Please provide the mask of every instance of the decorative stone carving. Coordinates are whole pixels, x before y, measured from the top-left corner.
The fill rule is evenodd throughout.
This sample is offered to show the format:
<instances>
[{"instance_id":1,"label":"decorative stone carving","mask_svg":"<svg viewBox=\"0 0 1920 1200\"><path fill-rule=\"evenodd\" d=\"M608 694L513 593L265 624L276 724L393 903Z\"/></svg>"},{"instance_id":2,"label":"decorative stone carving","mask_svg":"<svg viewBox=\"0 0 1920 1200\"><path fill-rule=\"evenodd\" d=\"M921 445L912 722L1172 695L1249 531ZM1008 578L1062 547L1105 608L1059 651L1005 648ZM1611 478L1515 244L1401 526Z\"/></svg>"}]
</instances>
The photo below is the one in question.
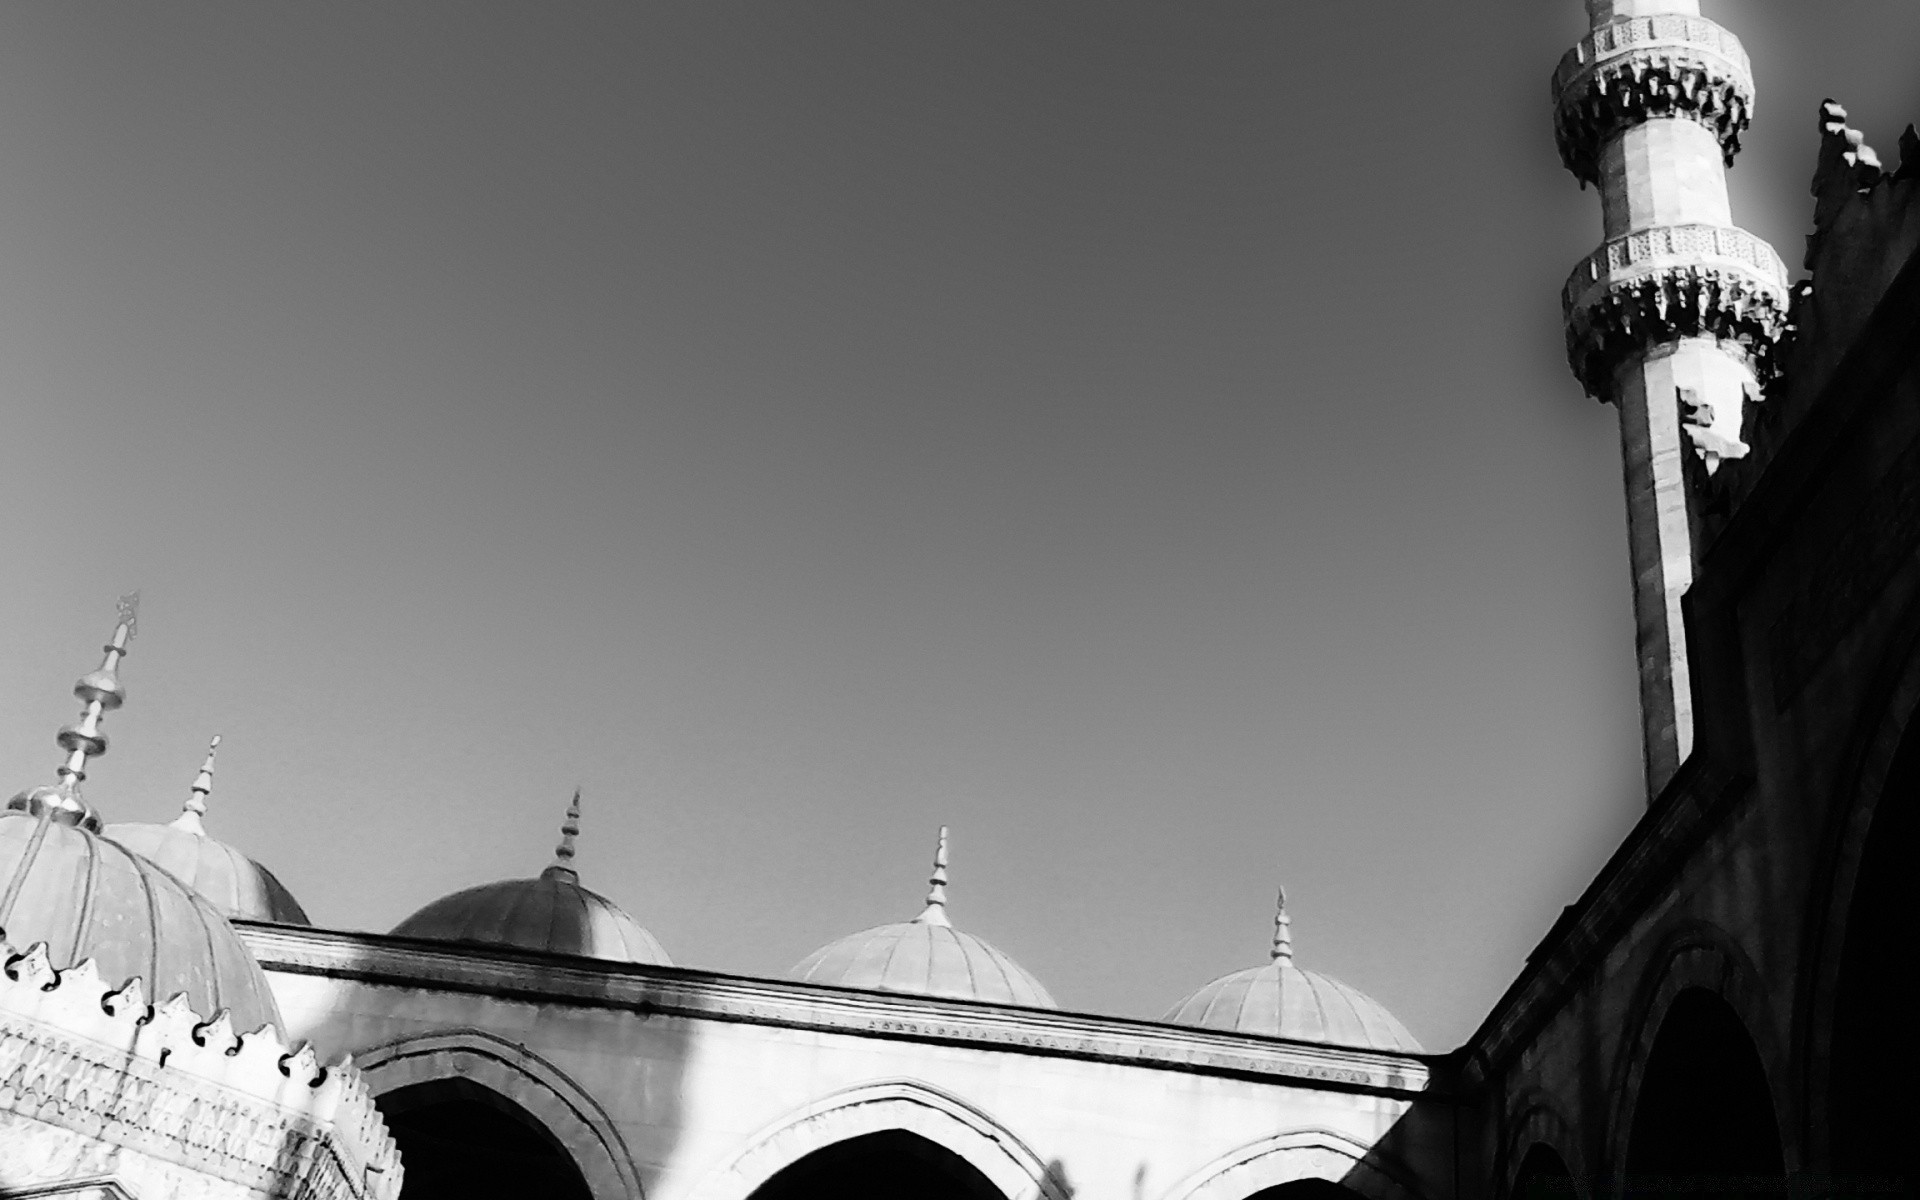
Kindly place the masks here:
<instances>
[{"instance_id":1,"label":"decorative stone carving","mask_svg":"<svg viewBox=\"0 0 1920 1200\"><path fill-rule=\"evenodd\" d=\"M1742 229L1709 225L1681 225L1644 229L1610 240L1577 266L1562 290L1569 363L1588 394L1603 401L1611 400L1614 372L1623 363L1659 345L1689 337L1712 337L1744 357L1763 386L1775 371L1775 351L1786 331L1789 284L1785 265L1767 243Z\"/></svg>"},{"instance_id":2,"label":"decorative stone carving","mask_svg":"<svg viewBox=\"0 0 1920 1200\"><path fill-rule=\"evenodd\" d=\"M1728 164L1740 148L1740 136L1750 123L1754 92L1750 61L1738 38L1714 22L1698 16L1665 14L1621 19L1593 31L1563 57L1553 76L1556 140L1564 165L1584 183L1599 183L1598 160L1603 146L1622 131L1653 118L1678 117L1696 120L1716 135Z\"/></svg>"},{"instance_id":3,"label":"decorative stone carving","mask_svg":"<svg viewBox=\"0 0 1920 1200\"><path fill-rule=\"evenodd\" d=\"M22 953L0 939L0 1131L0 1188L39 1187L73 1180L72 1170L124 1163L143 1179L138 1194L219 1195L298 1195L323 1200L395 1200L402 1177L397 1152L358 1074L347 1060L321 1070L306 1047L290 1051L273 1027L235 1036L224 1011L204 1022L182 995L149 1009L136 985L111 990L89 960L63 972L51 969L43 944Z\"/></svg>"}]
</instances>

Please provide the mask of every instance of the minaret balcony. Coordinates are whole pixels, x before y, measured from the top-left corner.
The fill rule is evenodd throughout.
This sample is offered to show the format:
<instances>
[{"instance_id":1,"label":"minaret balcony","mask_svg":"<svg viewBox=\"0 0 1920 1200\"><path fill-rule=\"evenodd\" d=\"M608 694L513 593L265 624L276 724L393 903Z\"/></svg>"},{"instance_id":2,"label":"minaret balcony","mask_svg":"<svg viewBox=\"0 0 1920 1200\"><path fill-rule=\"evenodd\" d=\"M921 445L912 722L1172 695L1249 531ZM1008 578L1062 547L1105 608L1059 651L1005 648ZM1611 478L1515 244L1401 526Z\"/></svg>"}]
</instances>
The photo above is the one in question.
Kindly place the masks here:
<instances>
[{"instance_id":1,"label":"minaret balcony","mask_svg":"<svg viewBox=\"0 0 1920 1200\"><path fill-rule=\"evenodd\" d=\"M1759 382L1766 383L1774 371L1774 351L1785 334L1790 280L1784 262L1767 242L1744 230L1728 226L1689 224L1642 229L1609 240L1577 266L1563 288L1562 301L1570 366L1589 394L1604 401L1612 399L1612 382L1618 367L1660 345L1691 337L1715 337L1726 351L1747 362Z\"/></svg>"},{"instance_id":2,"label":"minaret balcony","mask_svg":"<svg viewBox=\"0 0 1920 1200\"><path fill-rule=\"evenodd\" d=\"M1564 55L1552 78L1556 139L1563 163L1583 184L1600 182L1599 159L1606 142L1633 126L1661 117L1697 120L1715 134L1728 165L1740 148L1740 136L1750 123L1755 89L1749 57L1735 36L1711 20L1693 15L1660 14L1619 19L1592 31Z\"/></svg>"}]
</instances>

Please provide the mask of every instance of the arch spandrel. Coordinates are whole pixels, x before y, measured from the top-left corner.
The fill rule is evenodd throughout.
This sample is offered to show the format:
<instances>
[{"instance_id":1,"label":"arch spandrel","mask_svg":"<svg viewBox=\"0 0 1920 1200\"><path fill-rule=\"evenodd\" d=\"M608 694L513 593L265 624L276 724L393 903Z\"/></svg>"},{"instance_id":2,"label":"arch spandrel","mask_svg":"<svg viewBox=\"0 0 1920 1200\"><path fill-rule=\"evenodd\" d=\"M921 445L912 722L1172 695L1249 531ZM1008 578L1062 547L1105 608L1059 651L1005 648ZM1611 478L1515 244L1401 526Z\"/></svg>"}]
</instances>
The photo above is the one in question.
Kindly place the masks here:
<instances>
[{"instance_id":1,"label":"arch spandrel","mask_svg":"<svg viewBox=\"0 0 1920 1200\"><path fill-rule=\"evenodd\" d=\"M1165 1200L1240 1200L1266 1189L1304 1180L1317 1180L1341 1185L1370 1200L1423 1200L1419 1193L1405 1180L1407 1173L1386 1162L1383 1156L1362 1142L1325 1128L1292 1130L1245 1145L1211 1162L1166 1192Z\"/></svg>"},{"instance_id":2,"label":"arch spandrel","mask_svg":"<svg viewBox=\"0 0 1920 1200\"><path fill-rule=\"evenodd\" d=\"M493 1091L532 1116L566 1150L596 1200L645 1200L641 1180L618 1129L597 1102L558 1068L516 1044L481 1030L464 1028L416 1036L381 1045L355 1055L354 1061L375 1098L415 1085L461 1080Z\"/></svg>"},{"instance_id":3,"label":"arch spandrel","mask_svg":"<svg viewBox=\"0 0 1920 1200\"><path fill-rule=\"evenodd\" d=\"M894 1131L909 1132L952 1152L984 1176L1008 1200L1069 1200L1044 1161L1013 1133L968 1103L918 1081L901 1079L866 1084L833 1093L775 1121L749 1138L746 1147L702 1179L689 1195L689 1200L745 1200L777 1174L817 1151L864 1135Z\"/></svg>"}]
</instances>

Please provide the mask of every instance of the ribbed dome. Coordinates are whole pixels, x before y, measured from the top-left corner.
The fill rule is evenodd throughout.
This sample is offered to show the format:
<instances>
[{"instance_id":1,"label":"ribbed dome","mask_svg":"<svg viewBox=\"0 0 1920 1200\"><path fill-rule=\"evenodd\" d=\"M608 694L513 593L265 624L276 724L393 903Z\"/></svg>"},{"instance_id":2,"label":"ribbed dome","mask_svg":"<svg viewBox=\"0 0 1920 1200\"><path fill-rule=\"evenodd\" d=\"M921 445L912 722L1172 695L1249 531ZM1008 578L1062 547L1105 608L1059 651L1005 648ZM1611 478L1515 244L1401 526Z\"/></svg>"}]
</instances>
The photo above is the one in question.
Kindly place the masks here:
<instances>
[{"instance_id":1,"label":"ribbed dome","mask_svg":"<svg viewBox=\"0 0 1920 1200\"><path fill-rule=\"evenodd\" d=\"M230 845L173 824L126 823L106 826L104 836L162 867L195 890L225 917L299 925L311 924L300 904L270 871Z\"/></svg>"},{"instance_id":2,"label":"ribbed dome","mask_svg":"<svg viewBox=\"0 0 1920 1200\"><path fill-rule=\"evenodd\" d=\"M497 882L466 889L428 904L392 929L394 935L501 946L630 963L672 965L658 941L621 908L552 867L540 877Z\"/></svg>"},{"instance_id":3,"label":"ribbed dome","mask_svg":"<svg viewBox=\"0 0 1920 1200\"><path fill-rule=\"evenodd\" d=\"M1419 1052L1419 1044L1392 1014L1364 993L1320 973L1300 969L1293 964L1290 931L1283 896L1275 920L1273 960L1264 966L1237 971L1208 983L1172 1009L1164 1021L1224 1031L1389 1051Z\"/></svg>"},{"instance_id":4,"label":"ribbed dome","mask_svg":"<svg viewBox=\"0 0 1920 1200\"><path fill-rule=\"evenodd\" d=\"M208 836L202 822L213 786L213 769L221 738L212 737L205 760L191 786L181 815L169 824L129 823L106 826L104 835L166 869L201 895L226 917L300 925L311 924L299 903L271 872L233 847Z\"/></svg>"},{"instance_id":5,"label":"ribbed dome","mask_svg":"<svg viewBox=\"0 0 1920 1200\"><path fill-rule=\"evenodd\" d=\"M279 1024L278 1010L263 972L227 921L209 904L180 881L141 856L82 827L26 811L32 792L21 797L21 809L0 812L0 928L17 948L45 941L52 964L62 970L90 957L103 978L116 985L138 976L150 1002L160 1002L182 992L203 1019L227 1009L236 1032Z\"/></svg>"},{"instance_id":6,"label":"ribbed dome","mask_svg":"<svg viewBox=\"0 0 1920 1200\"><path fill-rule=\"evenodd\" d=\"M792 977L805 982L1049 1008L1059 1007L1044 987L1013 959L979 938L946 925L916 920L885 925L844 937L813 953L792 969Z\"/></svg>"},{"instance_id":7,"label":"ribbed dome","mask_svg":"<svg viewBox=\"0 0 1920 1200\"><path fill-rule=\"evenodd\" d=\"M660 943L619 906L581 885L571 863L579 830L581 794L577 788L565 816L555 862L535 878L504 881L466 889L428 904L393 929L394 935L499 946L638 964L672 965Z\"/></svg>"},{"instance_id":8,"label":"ribbed dome","mask_svg":"<svg viewBox=\"0 0 1920 1200\"><path fill-rule=\"evenodd\" d=\"M1391 1013L1362 992L1319 973L1303 970L1287 962L1273 962L1266 966L1238 971L1208 983L1166 1014L1167 1022L1226 1031L1391 1051L1419 1051L1419 1045Z\"/></svg>"},{"instance_id":9,"label":"ribbed dome","mask_svg":"<svg viewBox=\"0 0 1920 1200\"><path fill-rule=\"evenodd\" d=\"M99 668L81 677L73 691L83 706L80 720L61 729L56 740L66 753L57 784L32 788L13 797L0 814L0 929L16 948L45 942L50 964L64 970L91 958L103 979L116 986L138 977L150 1002L160 1003L182 994L204 1020L225 1009L235 1032L250 1032L281 1022L263 971L226 920L189 887L148 860L98 835L101 822L80 793L89 760L107 751L100 721L123 704L126 695L116 673L136 628L137 593L120 598L118 622Z\"/></svg>"},{"instance_id":10,"label":"ribbed dome","mask_svg":"<svg viewBox=\"0 0 1920 1200\"><path fill-rule=\"evenodd\" d=\"M913 921L883 925L839 939L810 955L791 970L791 976L804 982L1049 1008L1059 1007L1045 988L1013 959L979 938L952 928L946 914L947 829L942 827L926 909Z\"/></svg>"}]
</instances>

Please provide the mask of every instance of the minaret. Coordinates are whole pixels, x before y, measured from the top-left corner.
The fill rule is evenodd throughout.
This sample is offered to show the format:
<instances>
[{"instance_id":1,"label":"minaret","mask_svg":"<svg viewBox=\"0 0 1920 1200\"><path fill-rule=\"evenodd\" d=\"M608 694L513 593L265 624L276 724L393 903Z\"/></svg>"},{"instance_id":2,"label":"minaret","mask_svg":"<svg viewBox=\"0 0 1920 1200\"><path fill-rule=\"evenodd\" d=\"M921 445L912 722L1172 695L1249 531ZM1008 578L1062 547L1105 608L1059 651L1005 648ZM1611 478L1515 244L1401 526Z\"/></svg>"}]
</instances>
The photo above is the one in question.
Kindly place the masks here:
<instances>
[{"instance_id":1,"label":"minaret","mask_svg":"<svg viewBox=\"0 0 1920 1200\"><path fill-rule=\"evenodd\" d=\"M1769 244L1732 225L1724 173L1750 120L1754 93L1749 59L1735 36L1699 14L1698 0L1586 0L1592 31L1564 56L1553 78L1556 136L1563 162L1583 184L1594 184L1601 195L1604 241L1572 274L1562 295L1570 365L1589 394L1620 409L1648 797L1656 797L1692 749L1692 701L1680 599L1692 582L1700 544L1701 489L1723 460L1741 458L1745 403L1760 400L1785 323L1788 281L1784 265Z\"/></svg>"}]
</instances>

